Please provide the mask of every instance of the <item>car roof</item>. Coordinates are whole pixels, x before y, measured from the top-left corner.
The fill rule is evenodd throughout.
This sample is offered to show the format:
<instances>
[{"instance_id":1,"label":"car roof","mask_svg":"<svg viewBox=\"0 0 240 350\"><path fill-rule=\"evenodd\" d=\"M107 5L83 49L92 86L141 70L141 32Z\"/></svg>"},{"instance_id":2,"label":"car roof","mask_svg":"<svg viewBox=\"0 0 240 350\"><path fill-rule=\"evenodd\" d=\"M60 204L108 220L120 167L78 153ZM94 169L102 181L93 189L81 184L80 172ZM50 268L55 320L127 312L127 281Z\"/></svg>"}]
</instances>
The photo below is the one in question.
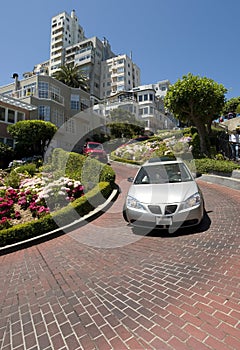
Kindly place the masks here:
<instances>
[{"instance_id":1,"label":"car roof","mask_svg":"<svg viewBox=\"0 0 240 350\"><path fill-rule=\"evenodd\" d=\"M182 159L173 157L162 156L164 157L157 157L151 158L143 164L143 166L148 165L152 165L175 164L184 163Z\"/></svg>"},{"instance_id":2,"label":"car roof","mask_svg":"<svg viewBox=\"0 0 240 350\"><path fill-rule=\"evenodd\" d=\"M89 144L102 144L99 142L91 141L89 141L85 143Z\"/></svg>"}]
</instances>

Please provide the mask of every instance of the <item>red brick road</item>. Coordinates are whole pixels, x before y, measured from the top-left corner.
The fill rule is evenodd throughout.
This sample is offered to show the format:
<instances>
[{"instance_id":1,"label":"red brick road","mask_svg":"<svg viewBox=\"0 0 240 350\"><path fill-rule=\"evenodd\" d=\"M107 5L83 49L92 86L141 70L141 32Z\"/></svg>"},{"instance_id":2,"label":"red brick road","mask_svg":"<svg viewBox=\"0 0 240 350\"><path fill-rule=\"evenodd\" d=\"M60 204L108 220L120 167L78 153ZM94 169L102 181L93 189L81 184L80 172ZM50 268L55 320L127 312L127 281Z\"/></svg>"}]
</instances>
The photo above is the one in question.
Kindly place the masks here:
<instances>
[{"instance_id":1,"label":"red brick road","mask_svg":"<svg viewBox=\"0 0 240 350\"><path fill-rule=\"evenodd\" d=\"M72 232L40 244L1 256L0 289L0 350L53 350L73 349L92 350L117 350L208 349L240 349L240 195L239 191L198 181L205 196L208 217L200 230L189 229L171 236L154 232L146 236L133 232L122 219L121 210L128 183L125 178L135 173L134 168L113 165L118 172L117 181L122 191L117 200L107 212L92 222Z\"/></svg>"}]
</instances>

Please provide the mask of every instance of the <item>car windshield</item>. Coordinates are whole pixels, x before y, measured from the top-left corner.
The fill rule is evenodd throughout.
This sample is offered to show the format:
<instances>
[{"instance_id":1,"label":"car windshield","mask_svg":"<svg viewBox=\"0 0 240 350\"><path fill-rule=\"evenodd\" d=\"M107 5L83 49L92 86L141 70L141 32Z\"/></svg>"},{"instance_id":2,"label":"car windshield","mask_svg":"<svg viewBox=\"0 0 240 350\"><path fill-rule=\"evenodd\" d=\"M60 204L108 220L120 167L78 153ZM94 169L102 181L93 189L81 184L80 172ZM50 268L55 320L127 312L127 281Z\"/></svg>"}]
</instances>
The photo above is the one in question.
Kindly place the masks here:
<instances>
[{"instance_id":1,"label":"car windshield","mask_svg":"<svg viewBox=\"0 0 240 350\"><path fill-rule=\"evenodd\" d=\"M103 148L104 147L100 144L89 143L88 146L88 148L93 149L102 150Z\"/></svg>"},{"instance_id":2,"label":"car windshield","mask_svg":"<svg viewBox=\"0 0 240 350\"><path fill-rule=\"evenodd\" d=\"M192 181L192 177L185 164L181 163L173 163L169 164L164 164L148 165L141 167L135 179L134 184L153 184L174 183Z\"/></svg>"}]
</instances>

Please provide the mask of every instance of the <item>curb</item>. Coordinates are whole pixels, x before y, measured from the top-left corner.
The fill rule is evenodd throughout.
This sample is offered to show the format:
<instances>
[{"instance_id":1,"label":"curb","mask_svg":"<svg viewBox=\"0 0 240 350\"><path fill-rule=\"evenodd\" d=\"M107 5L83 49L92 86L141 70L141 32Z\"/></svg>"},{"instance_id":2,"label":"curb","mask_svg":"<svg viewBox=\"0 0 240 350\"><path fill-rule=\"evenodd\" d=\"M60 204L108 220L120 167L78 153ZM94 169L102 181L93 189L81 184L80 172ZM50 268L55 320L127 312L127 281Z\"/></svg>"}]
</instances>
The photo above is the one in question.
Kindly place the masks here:
<instances>
[{"instance_id":1,"label":"curb","mask_svg":"<svg viewBox=\"0 0 240 350\"><path fill-rule=\"evenodd\" d=\"M227 187L237 190L240 190L240 179L231 177L227 177L216 175L207 174L203 174L199 179L200 180L207 182L216 184Z\"/></svg>"},{"instance_id":2,"label":"curb","mask_svg":"<svg viewBox=\"0 0 240 350\"><path fill-rule=\"evenodd\" d=\"M110 206L111 206L111 202L115 201L115 200L119 194L119 188L113 190L111 194L104 203L100 205L90 212L84 216L79 219L74 221L70 224L58 228L54 230L32 238L18 242L13 244L0 247L0 255L2 255L24 248L28 247L34 244L43 242L48 239L48 240L66 233L66 231L74 230L74 226L78 226L81 224L85 224L100 215Z\"/></svg>"}]
</instances>

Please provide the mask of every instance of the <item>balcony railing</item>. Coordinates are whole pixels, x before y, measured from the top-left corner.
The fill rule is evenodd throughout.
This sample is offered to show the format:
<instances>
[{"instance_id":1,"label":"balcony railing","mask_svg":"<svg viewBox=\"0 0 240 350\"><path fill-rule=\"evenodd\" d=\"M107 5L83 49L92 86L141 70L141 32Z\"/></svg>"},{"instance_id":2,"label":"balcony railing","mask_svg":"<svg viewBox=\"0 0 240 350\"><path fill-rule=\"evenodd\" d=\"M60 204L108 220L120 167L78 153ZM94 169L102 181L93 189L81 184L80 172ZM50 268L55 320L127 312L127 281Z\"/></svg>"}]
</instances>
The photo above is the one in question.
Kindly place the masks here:
<instances>
[{"instance_id":1,"label":"balcony railing","mask_svg":"<svg viewBox=\"0 0 240 350\"><path fill-rule=\"evenodd\" d=\"M62 105L64 105L64 97L61 95L57 94L52 91L48 90L41 90L35 89L30 91L24 90L26 89L23 89L15 91L7 95L8 96L16 98L22 100L28 97L30 97L32 96L39 99L44 100L51 100L56 102Z\"/></svg>"}]
</instances>

